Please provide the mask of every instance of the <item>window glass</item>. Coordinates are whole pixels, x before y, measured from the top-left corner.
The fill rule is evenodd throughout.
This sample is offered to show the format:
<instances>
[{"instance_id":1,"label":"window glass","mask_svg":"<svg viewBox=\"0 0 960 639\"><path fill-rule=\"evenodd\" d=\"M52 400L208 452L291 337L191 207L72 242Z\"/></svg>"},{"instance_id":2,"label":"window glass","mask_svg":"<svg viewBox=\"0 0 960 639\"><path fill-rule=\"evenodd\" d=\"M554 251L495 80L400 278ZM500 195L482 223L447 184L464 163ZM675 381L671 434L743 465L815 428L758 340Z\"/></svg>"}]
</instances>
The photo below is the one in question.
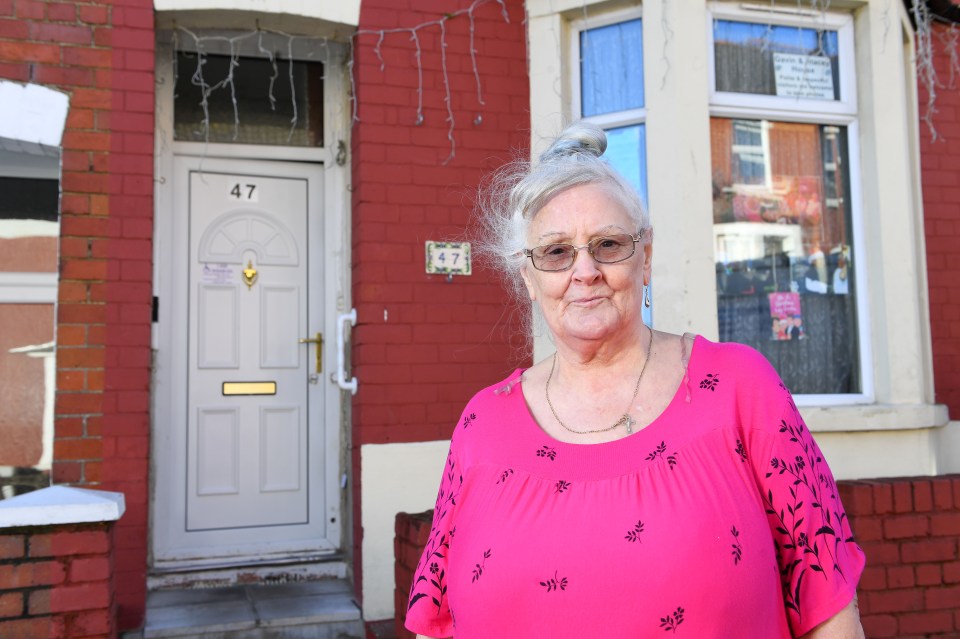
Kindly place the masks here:
<instances>
[{"instance_id":1,"label":"window glass","mask_svg":"<svg viewBox=\"0 0 960 639\"><path fill-rule=\"evenodd\" d=\"M718 19L713 22L716 84L717 91L755 94L807 99L840 100L838 38L837 31L779 25L761 24Z\"/></svg>"},{"instance_id":2,"label":"window glass","mask_svg":"<svg viewBox=\"0 0 960 639\"><path fill-rule=\"evenodd\" d=\"M277 60L275 65L268 59L240 57L232 70L234 88L227 82L231 71L231 56L205 54L200 65L197 53L178 52L176 62L176 85L174 103L174 139L180 141L308 146L322 146L323 120L323 68L321 63ZM206 114L203 105L204 83L208 91ZM205 131L204 120L209 116L209 130Z\"/></svg>"},{"instance_id":3,"label":"window glass","mask_svg":"<svg viewBox=\"0 0 960 639\"><path fill-rule=\"evenodd\" d=\"M5 195L0 202L0 275L4 284L0 289L0 387L0 499L6 499L49 485L52 456L53 428L53 408L56 382L55 359L55 308L58 264L59 224L59 180L43 176L58 173L59 151L25 144L29 152L19 153L0 150L0 191Z\"/></svg>"},{"instance_id":4,"label":"window glass","mask_svg":"<svg viewBox=\"0 0 960 639\"><path fill-rule=\"evenodd\" d=\"M645 151L646 147L645 124L636 125L614 128L606 130L607 138L607 147L604 156L637 190L645 207L647 202L646 163Z\"/></svg>"},{"instance_id":5,"label":"window glass","mask_svg":"<svg viewBox=\"0 0 960 639\"><path fill-rule=\"evenodd\" d=\"M580 31L581 89L581 110L584 117L644 107L644 101L641 19L637 19L606 26Z\"/></svg>"},{"instance_id":6,"label":"window glass","mask_svg":"<svg viewBox=\"0 0 960 639\"><path fill-rule=\"evenodd\" d=\"M647 206L646 157L646 134L643 109L644 105L642 41L642 23L639 18L580 31L579 42L581 101L581 116L588 119L594 116L604 116L596 119L604 126L607 136L607 148L603 157L626 178L638 192L643 203ZM644 321L651 325L652 319L651 308L643 307Z\"/></svg>"},{"instance_id":7,"label":"window glass","mask_svg":"<svg viewBox=\"0 0 960 639\"><path fill-rule=\"evenodd\" d=\"M711 122L714 230L720 340L746 343L760 350L771 362L794 393L809 394L861 393L856 303L856 255L853 246L849 191L847 128L842 126L712 117Z\"/></svg>"}]
</instances>

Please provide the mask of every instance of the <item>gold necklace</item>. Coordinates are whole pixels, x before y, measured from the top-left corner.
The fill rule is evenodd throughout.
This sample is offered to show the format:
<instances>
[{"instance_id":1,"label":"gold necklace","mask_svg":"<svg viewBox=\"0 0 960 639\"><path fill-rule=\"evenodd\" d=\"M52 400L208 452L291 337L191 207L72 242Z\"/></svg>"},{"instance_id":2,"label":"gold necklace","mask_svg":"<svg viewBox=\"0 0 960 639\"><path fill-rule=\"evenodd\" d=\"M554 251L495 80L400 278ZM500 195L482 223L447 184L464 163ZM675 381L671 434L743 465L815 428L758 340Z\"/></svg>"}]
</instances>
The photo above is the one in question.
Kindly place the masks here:
<instances>
[{"instance_id":1,"label":"gold necklace","mask_svg":"<svg viewBox=\"0 0 960 639\"><path fill-rule=\"evenodd\" d=\"M556 353L553 359L550 371L545 386L545 394L548 405L554 417L561 427L570 432L577 434L590 434L607 432L616 428L623 424L626 428L627 434L632 434L632 427L635 422L629 413L638 394L640 384L647 364L652 354L652 349L653 333L652 329L648 329L650 334L648 342L648 349L636 383L634 391L626 412L612 425L608 427L600 429L576 430L565 425L559 417L550 399L549 392L549 385L553 375L556 361Z\"/></svg>"}]
</instances>

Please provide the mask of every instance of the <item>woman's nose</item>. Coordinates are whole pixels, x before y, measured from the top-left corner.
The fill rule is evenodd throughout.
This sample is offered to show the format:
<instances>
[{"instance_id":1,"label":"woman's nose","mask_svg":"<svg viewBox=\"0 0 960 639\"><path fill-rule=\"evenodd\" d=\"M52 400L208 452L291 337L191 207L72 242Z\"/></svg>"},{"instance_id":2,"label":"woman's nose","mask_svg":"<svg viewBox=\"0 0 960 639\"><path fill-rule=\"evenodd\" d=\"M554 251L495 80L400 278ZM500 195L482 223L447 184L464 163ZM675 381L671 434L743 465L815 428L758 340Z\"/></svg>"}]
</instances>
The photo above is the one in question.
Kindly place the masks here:
<instances>
[{"instance_id":1,"label":"woman's nose","mask_svg":"<svg viewBox=\"0 0 960 639\"><path fill-rule=\"evenodd\" d=\"M591 253L585 247L578 250L575 256L572 268L574 278L580 281L590 282L601 276L601 272L598 267L598 264Z\"/></svg>"}]
</instances>

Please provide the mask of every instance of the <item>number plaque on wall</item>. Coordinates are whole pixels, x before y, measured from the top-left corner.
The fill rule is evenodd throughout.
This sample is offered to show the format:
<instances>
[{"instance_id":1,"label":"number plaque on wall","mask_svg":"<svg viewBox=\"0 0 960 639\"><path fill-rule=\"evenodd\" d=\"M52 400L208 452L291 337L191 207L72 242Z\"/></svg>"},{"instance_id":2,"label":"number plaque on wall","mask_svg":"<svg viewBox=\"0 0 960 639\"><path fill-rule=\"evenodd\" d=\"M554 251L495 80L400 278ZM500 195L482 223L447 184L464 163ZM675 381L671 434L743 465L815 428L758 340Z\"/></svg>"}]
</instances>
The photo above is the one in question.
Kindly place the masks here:
<instances>
[{"instance_id":1,"label":"number plaque on wall","mask_svg":"<svg viewBox=\"0 0 960 639\"><path fill-rule=\"evenodd\" d=\"M459 275L471 275L472 271L471 262L471 244L466 242L445 242L427 241L425 246L426 254L426 273L430 274Z\"/></svg>"}]
</instances>

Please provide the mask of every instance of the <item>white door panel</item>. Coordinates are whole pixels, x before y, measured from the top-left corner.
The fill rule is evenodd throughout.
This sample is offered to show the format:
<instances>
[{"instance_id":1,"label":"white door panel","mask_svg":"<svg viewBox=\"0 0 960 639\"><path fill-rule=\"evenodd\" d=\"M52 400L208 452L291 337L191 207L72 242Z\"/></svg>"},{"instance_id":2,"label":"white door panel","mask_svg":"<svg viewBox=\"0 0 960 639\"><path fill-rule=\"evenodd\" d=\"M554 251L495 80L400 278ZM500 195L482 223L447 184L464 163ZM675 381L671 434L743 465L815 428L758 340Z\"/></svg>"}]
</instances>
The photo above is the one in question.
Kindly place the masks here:
<instances>
[{"instance_id":1,"label":"white door panel","mask_svg":"<svg viewBox=\"0 0 960 639\"><path fill-rule=\"evenodd\" d=\"M182 499L168 509L173 518L164 555L171 560L233 559L238 562L282 554L329 552L334 549L339 504L329 503L331 476L329 461L337 449L337 424L328 424L330 392L316 372L316 345L299 341L326 331L328 307L324 298L322 188L322 169L316 165L185 157L175 158L175 191L179 216L172 260L185 266L172 268L173 290L183 297L173 315L183 319L172 332L173 344L184 356L174 358L174 397L183 397L183 406L171 408L170 439L183 442L183 463L171 469L181 473Z\"/></svg>"}]
</instances>

